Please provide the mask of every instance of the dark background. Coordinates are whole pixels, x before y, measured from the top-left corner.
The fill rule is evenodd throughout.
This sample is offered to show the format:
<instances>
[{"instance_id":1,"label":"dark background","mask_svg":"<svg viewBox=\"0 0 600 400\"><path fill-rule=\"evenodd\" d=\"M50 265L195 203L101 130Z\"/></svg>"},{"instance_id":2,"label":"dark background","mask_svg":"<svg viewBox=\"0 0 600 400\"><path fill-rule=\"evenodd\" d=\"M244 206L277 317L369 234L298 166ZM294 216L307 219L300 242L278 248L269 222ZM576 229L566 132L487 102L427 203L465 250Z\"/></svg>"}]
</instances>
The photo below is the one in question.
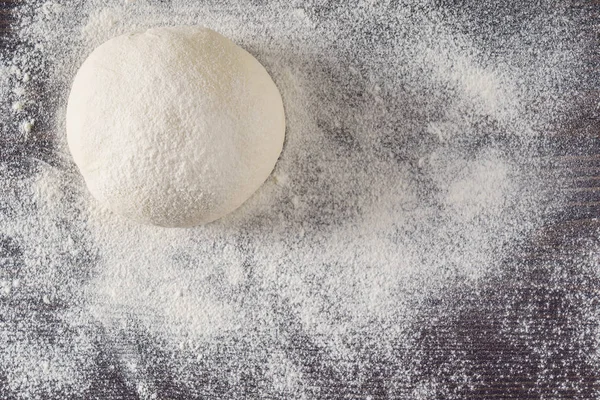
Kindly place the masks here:
<instances>
[{"instance_id":1,"label":"dark background","mask_svg":"<svg viewBox=\"0 0 600 400\"><path fill-rule=\"evenodd\" d=\"M427 398L450 399L592 399L600 397L600 280L598 254L587 254L599 245L600 183L600 84L599 67L600 1L570 1L566 7L569 17L579 21L578 39L588 43L588 70L581 71L577 111L566 120L557 132L549 133L543 140L543 169L551 183L555 203L548 206L552 211L547 223L516 249L498 274L490 277L475 291L458 287L455 294L449 293L446 301L431 307L431 315L423 315L421 333L408 350L405 343L397 343L398 352L405 352L407 364L419 360L419 372L407 381L394 382L397 367L384 359L369 359L369 348L365 349L363 379L358 381L330 369L317 345L290 331L290 348L303 362L303 372L314 387L311 391L313 398L365 398L365 392L373 398L387 398L392 391L397 398L407 398L421 380L428 381L435 376L436 388ZM153 379L161 399L216 398L262 398L261 382L251 374L234 389L220 379L220 363L227 366L227 361L216 359L207 364L194 389L181 387L170 374L168 364L160 361L165 358L154 348L147 361L154 369L146 371ZM438 1L440 7L465 17L465 27L486 43L493 43L497 35L524 24L537 7L552 7L552 2L518 2L501 0L494 3L469 1ZM38 109L37 136L25 143L11 140L11 126L3 126L0 141L0 161L11 164L27 175L29 166L26 161L30 156L54 164L52 136L42 134L52 123L49 117L51 110ZM115 399L139 398L127 383L127 372L120 370L108 346L99 342L94 382L84 398ZM21 45L12 31L15 20L11 11L20 0L0 2L0 49L5 56ZM19 248L0 232L0 252L18 260ZM226 358L228 352L244 352L245 343L223 343L224 349L217 353ZM3 389L4 376L0 370L0 399L22 398ZM138 337L139 348L153 347L148 338ZM1 299L3 310L22 306ZM475 377L467 384L456 379L460 374ZM51 323L51 312L40 308L39 313ZM46 394L41 398L66 398L63 393ZM491 21L495 21L504 29L495 29Z\"/></svg>"}]
</instances>

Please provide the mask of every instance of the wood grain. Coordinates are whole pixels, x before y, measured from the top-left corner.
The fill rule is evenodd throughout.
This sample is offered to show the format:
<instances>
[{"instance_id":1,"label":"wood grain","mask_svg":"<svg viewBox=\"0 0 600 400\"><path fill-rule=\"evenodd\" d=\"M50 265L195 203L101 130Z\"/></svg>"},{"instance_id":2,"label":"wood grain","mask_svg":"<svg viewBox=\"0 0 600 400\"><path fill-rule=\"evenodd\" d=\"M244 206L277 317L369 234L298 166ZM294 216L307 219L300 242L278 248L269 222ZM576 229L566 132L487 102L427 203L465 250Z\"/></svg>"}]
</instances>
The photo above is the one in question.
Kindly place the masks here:
<instances>
[{"instance_id":1,"label":"wood grain","mask_svg":"<svg viewBox=\"0 0 600 400\"><path fill-rule=\"evenodd\" d=\"M505 268L496 275L491 277L476 291L466 287L456 288L457 293L434 307L437 313L435 321L424 315L421 336L414 348L423 375L435 376L445 393L457 399L591 399L600 397L600 361L591 355L598 350L598 334L600 314L600 276L594 269L598 266L582 257L599 243L600 223L600 56L600 0L569 2L576 14L583 15L580 30L581 40L588 43L589 67L581 73L588 73L591 79L577 100L577 109L557 131L548 135L545 154L540 154L540 178L549 183L547 189L553 199L548 206L548 218L506 263ZM394 373L398 368L384 360L373 360L370 380L351 387L328 376L316 377L315 381L327 388L325 398L364 398L363 393L372 393L373 399L386 397L385 388L394 383ZM44 126L38 129L34 142L4 144L2 158L25 154L46 161L53 151L52 133L44 134ZM19 44L13 28L18 21L12 10L23 2L19 0L0 1L0 48L6 60ZM93 383L93 387L107 399L131 399L136 398L116 370L104 373L105 381ZM297 341L294 348L314 371L315 375L336 374L319 369L320 351L307 341ZM471 387L465 387L454 381L456 365L461 365L465 376L478 376L478 383ZM407 383L407 391L419 382ZM12 138L0 138L0 142L11 142ZM190 396L182 392L180 399Z\"/></svg>"}]
</instances>

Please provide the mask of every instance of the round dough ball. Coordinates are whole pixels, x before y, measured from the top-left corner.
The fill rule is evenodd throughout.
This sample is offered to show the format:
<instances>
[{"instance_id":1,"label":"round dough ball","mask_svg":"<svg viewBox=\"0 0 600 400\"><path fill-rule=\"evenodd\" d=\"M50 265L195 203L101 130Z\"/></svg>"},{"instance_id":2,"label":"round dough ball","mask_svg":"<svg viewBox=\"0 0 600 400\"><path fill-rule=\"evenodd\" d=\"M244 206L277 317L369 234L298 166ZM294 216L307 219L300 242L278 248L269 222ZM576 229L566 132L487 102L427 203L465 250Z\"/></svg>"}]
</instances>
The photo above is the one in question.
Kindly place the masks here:
<instances>
[{"instance_id":1,"label":"round dough ball","mask_svg":"<svg viewBox=\"0 0 600 400\"><path fill-rule=\"evenodd\" d=\"M282 149L285 132L285 117L280 93L264 67L250 54L223 36L209 29L197 27L161 27L115 37L96 48L85 61L76 75L69 98L67 112L67 136L69 147L91 193L102 204L117 213L142 223L171 227L185 227L210 222L232 212L251 196L269 176Z\"/></svg>"}]
</instances>

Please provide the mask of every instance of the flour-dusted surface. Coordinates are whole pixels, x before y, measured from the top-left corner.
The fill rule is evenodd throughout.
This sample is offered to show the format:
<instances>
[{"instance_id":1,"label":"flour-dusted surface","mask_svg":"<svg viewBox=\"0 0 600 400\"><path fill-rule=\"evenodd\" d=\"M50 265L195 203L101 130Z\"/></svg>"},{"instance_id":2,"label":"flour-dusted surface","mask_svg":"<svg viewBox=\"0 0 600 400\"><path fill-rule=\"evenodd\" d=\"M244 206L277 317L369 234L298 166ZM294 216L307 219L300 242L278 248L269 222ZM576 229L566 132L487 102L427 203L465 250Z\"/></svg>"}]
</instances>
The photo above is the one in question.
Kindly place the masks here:
<instances>
[{"instance_id":1,"label":"flour-dusted surface","mask_svg":"<svg viewBox=\"0 0 600 400\"><path fill-rule=\"evenodd\" d=\"M598 235L592 223L595 181L588 171L594 166L596 102L590 98L599 85L595 62L594 6L553 0L534 5L513 1L461 5L455 2L385 1L303 2L139 1L23 2L10 7L13 31L4 35L0 80L2 115L0 217L0 398L202 399L207 398L355 399L596 398L600 392ZM287 135L283 153L271 178L241 209L216 223L193 229L166 229L135 225L99 207L89 195L65 145L64 116L69 87L79 65L94 47L121 32L162 25L198 24L217 30L248 50L266 67L281 91L287 116Z\"/></svg>"}]
</instances>

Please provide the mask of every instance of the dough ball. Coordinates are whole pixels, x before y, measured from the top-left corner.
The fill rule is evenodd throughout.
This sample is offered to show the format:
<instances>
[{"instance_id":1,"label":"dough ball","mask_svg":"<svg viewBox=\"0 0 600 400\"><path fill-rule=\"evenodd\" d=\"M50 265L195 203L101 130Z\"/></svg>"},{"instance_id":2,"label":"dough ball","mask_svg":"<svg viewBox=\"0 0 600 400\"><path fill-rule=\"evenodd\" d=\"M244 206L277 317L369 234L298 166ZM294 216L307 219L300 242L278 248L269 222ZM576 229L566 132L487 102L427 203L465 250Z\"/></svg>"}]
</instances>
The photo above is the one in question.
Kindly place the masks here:
<instances>
[{"instance_id":1,"label":"dough ball","mask_svg":"<svg viewBox=\"0 0 600 400\"><path fill-rule=\"evenodd\" d=\"M225 37L209 29L198 27L161 27L115 37L96 48L85 61L76 75L69 98L67 112L67 136L69 147L92 195L102 204L117 213L142 223L171 227L186 227L213 221L233 211L249 198L269 176L282 149L285 131L284 109L279 91L265 69L254 57Z\"/></svg>"}]
</instances>

